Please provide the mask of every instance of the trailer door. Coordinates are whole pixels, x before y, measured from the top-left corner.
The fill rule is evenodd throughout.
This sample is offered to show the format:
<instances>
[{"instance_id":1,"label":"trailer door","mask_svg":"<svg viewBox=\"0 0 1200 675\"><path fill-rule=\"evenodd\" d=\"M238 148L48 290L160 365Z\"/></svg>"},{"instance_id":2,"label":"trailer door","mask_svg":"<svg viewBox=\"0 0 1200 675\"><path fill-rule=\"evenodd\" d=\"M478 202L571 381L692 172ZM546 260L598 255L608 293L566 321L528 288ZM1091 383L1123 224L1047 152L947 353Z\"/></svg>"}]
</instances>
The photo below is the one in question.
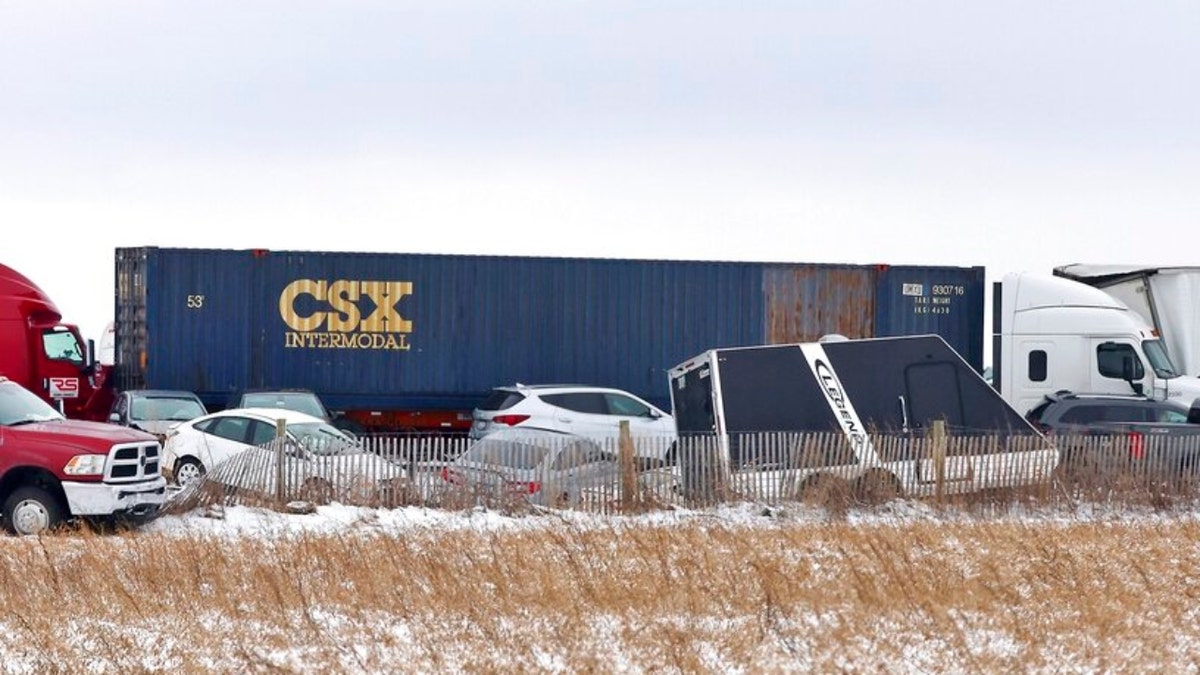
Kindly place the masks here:
<instances>
[{"instance_id":1,"label":"trailer door","mask_svg":"<svg viewBox=\"0 0 1200 675\"><path fill-rule=\"evenodd\" d=\"M678 435L712 434L717 431L716 417L714 413L711 369L710 362L706 361L696 367L687 371L673 380L672 402L673 406L672 414L674 418Z\"/></svg>"}]
</instances>

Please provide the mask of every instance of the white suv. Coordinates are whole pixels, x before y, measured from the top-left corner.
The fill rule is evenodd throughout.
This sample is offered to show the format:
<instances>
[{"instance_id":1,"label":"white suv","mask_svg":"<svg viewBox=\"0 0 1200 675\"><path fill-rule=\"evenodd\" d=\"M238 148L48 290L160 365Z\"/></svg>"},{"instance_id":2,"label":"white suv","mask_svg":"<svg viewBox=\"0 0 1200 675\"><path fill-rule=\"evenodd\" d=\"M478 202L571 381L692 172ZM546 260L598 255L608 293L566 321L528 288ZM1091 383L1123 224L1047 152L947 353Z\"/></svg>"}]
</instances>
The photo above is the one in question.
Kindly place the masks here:
<instances>
[{"instance_id":1,"label":"white suv","mask_svg":"<svg viewBox=\"0 0 1200 675\"><path fill-rule=\"evenodd\" d=\"M496 430L511 427L534 427L571 433L593 439L618 439L620 421L628 421L631 434L635 440L635 452L641 458L664 459L676 436L675 421L670 415L633 394L617 389L580 385L518 385L498 387L473 411L473 422L470 434L471 439L479 439Z\"/></svg>"}]
</instances>

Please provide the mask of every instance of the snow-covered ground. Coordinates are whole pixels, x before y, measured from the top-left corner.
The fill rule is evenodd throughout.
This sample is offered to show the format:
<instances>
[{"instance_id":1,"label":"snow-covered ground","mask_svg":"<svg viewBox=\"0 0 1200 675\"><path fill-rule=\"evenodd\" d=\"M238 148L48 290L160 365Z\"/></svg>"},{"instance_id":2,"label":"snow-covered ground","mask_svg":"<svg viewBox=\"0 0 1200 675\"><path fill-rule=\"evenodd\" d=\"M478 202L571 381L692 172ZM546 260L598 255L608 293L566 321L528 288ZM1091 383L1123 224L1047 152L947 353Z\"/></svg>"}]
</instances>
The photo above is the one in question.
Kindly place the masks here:
<instances>
[{"instance_id":1,"label":"snow-covered ground","mask_svg":"<svg viewBox=\"0 0 1200 675\"><path fill-rule=\"evenodd\" d=\"M416 529L444 531L461 529L478 530L556 527L568 522L575 527L592 525L607 527L618 521L631 524L669 524L700 520L735 526L777 526L781 522L821 524L836 518L823 508L798 505L780 507L743 503L698 510L681 509L656 511L632 516L602 515L579 511L543 511L530 514L508 515L483 508L458 511L413 507L379 509L335 504L316 507L316 513L294 514L247 506L236 506L163 516L141 528L140 532L168 534L207 534L227 536L282 536L301 533L341 533L357 531L384 534L399 534ZM999 520L1034 523L1109 522L1147 522L1200 518L1200 509L1177 509L1165 511L1127 505L1087 503L1033 510L1017 505L998 511L962 510L919 501L897 501L877 508L849 511L838 519L855 525L897 525L925 521Z\"/></svg>"}]
</instances>

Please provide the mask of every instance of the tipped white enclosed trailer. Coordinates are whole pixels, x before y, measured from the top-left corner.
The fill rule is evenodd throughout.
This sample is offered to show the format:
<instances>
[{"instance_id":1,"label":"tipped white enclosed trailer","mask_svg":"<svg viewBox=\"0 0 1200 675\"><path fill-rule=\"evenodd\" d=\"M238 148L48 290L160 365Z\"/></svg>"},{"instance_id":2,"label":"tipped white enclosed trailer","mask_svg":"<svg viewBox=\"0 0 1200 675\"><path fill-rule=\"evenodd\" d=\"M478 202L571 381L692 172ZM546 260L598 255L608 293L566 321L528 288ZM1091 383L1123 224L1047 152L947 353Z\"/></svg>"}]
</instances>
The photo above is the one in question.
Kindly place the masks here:
<instances>
[{"instance_id":1,"label":"tipped white enclosed trailer","mask_svg":"<svg viewBox=\"0 0 1200 675\"><path fill-rule=\"evenodd\" d=\"M901 495L930 496L940 487L947 493L1043 483L1059 461L1057 451L938 335L920 336L710 349L670 369L672 409L680 438L715 437L727 464L734 472L757 464L752 443L757 436L832 432L844 435L849 452L838 452L813 462L788 462L789 480L800 486L827 475L855 486L867 479L892 483ZM956 439L970 437L976 442L956 444L945 458L932 457L924 444L935 421L940 421Z\"/></svg>"}]
</instances>

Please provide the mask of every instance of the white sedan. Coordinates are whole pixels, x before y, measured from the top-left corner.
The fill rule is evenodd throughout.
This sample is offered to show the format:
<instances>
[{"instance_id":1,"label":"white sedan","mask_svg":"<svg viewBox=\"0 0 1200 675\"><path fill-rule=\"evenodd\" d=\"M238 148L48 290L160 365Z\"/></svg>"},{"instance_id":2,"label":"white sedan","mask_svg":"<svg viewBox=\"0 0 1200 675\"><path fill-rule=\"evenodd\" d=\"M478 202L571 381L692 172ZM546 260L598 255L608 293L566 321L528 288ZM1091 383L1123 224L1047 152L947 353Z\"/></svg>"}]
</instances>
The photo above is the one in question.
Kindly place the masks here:
<instances>
[{"instance_id":1,"label":"white sedan","mask_svg":"<svg viewBox=\"0 0 1200 675\"><path fill-rule=\"evenodd\" d=\"M352 500L363 501L377 498L380 492L401 489L407 475L402 467L364 450L357 440L319 418L300 412L281 409L243 408L226 410L200 417L174 427L164 442L162 463L164 471L180 486L186 486L208 477L219 483L274 497L282 493L289 499L299 497L316 501ZM279 426L284 434L277 438Z\"/></svg>"}]
</instances>

